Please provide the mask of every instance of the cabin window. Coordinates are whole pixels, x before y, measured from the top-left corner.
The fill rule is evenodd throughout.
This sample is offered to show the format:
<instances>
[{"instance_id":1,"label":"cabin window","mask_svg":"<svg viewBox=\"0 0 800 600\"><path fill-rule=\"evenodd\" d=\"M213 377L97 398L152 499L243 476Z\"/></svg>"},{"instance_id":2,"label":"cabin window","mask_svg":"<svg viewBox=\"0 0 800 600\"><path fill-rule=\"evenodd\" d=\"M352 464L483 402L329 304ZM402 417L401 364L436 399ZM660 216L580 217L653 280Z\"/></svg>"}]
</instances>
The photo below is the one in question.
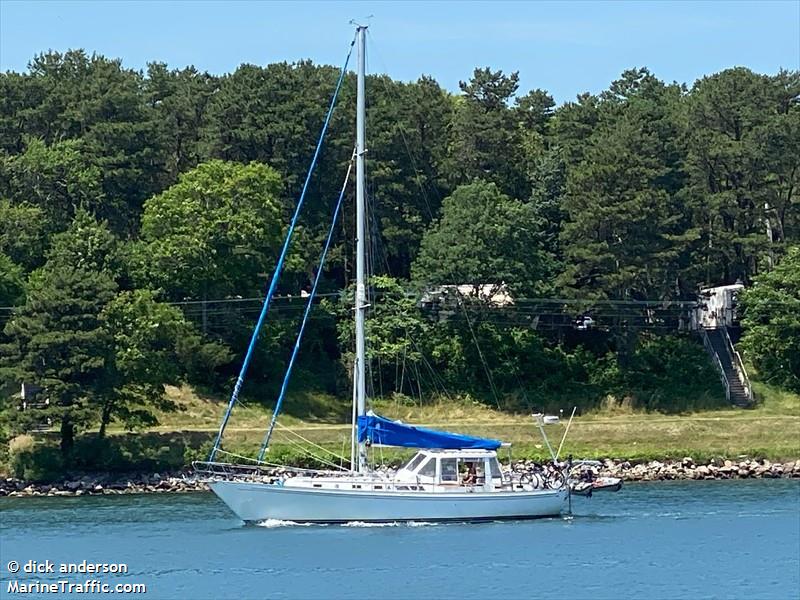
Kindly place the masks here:
<instances>
[{"instance_id":1,"label":"cabin window","mask_svg":"<svg viewBox=\"0 0 800 600\"><path fill-rule=\"evenodd\" d=\"M375 490L382 490L384 486L376 485L374 487Z\"/></svg>"},{"instance_id":2,"label":"cabin window","mask_svg":"<svg viewBox=\"0 0 800 600\"><path fill-rule=\"evenodd\" d=\"M419 465L425 457L425 455L420 453L415 456L411 460L404 468L405 470L410 471L414 471Z\"/></svg>"},{"instance_id":3,"label":"cabin window","mask_svg":"<svg viewBox=\"0 0 800 600\"><path fill-rule=\"evenodd\" d=\"M426 464L421 469L417 475L421 476L434 478L436 474L436 458L430 458Z\"/></svg>"},{"instance_id":4,"label":"cabin window","mask_svg":"<svg viewBox=\"0 0 800 600\"><path fill-rule=\"evenodd\" d=\"M489 461L490 462L491 476L493 478L502 478L502 474L500 466L497 458L494 458Z\"/></svg>"},{"instance_id":5,"label":"cabin window","mask_svg":"<svg viewBox=\"0 0 800 600\"><path fill-rule=\"evenodd\" d=\"M457 458L441 458L441 482L458 482L458 473Z\"/></svg>"},{"instance_id":6,"label":"cabin window","mask_svg":"<svg viewBox=\"0 0 800 600\"><path fill-rule=\"evenodd\" d=\"M485 480L485 467L483 459L475 459L470 458L460 460L459 462L461 482L465 485L473 485L482 484Z\"/></svg>"}]
</instances>

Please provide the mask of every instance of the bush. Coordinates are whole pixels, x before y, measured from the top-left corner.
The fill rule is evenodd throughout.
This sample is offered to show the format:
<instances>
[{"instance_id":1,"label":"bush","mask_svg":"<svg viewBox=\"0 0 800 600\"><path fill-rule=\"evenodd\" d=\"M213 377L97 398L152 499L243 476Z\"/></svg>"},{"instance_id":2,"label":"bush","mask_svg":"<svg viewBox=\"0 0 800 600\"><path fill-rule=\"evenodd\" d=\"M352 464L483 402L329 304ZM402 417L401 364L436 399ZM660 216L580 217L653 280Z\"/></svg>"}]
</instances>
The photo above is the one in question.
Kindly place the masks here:
<instances>
[{"instance_id":1,"label":"bush","mask_svg":"<svg viewBox=\"0 0 800 600\"><path fill-rule=\"evenodd\" d=\"M12 475L20 479L34 481L48 481L58 477L63 468L63 463L59 448L36 442L31 435L21 435L11 440L9 447L9 464Z\"/></svg>"},{"instance_id":2,"label":"bush","mask_svg":"<svg viewBox=\"0 0 800 600\"><path fill-rule=\"evenodd\" d=\"M627 366L622 366L612 352L591 364L591 382L615 399L629 401L633 408L671 412L678 412L726 406L726 400L718 377L702 346L696 340L681 336L644 336L640 341Z\"/></svg>"},{"instance_id":3,"label":"bush","mask_svg":"<svg viewBox=\"0 0 800 600\"><path fill-rule=\"evenodd\" d=\"M105 471L114 472L178 470L185 466L185 456L192 443L190 439L180 434L166 434L150 433L148 434L131 434L107 437L101 439L94 436L86 436L76 441L74 452L74 468L86 471Z\"/></svg>"},{"instance_id":4,"label":"bush","mask_svg":"<svg viewBox=\"0 0 800 600\"><path fill-rule=\"evenodd\" d=\"M741 295L744 335L740 344L747 358L757 370L759 378L766 383L800 393L800 246L791 249L774 270L758 277L754 286Z\"/></svg>"},{"instance_id":5,"label":"bush","mask_svg":"<svg viewBox=\"0 0 800 600\"><path fill-rule=\"evenodd\" d=\"M187 446L184 451L183 461L186 466L190 465L196 461L207 461L211 453L213 446L213 440L209 440L198 447Z\"/></svg>"}]
</instances>

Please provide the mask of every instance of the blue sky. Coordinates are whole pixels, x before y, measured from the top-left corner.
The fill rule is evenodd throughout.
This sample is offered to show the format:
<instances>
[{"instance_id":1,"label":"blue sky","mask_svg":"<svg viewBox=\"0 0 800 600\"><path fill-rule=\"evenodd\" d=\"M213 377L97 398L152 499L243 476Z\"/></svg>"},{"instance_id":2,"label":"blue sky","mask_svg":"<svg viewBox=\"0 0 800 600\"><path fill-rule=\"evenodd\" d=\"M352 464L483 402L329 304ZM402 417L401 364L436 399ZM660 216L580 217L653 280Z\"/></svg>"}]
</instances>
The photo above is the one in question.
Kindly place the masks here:
<instances>
[{"instance_id":1,"label":"blue sky","mask_svg":"<svg viewBox=\"0 0 800 600\"><path fill-rule=\"evenodd\" d=\"M764 73L800 68L800 0L749 2L440 2L273 2L244 1L214 2L69 1L47 2L0 0L0 70L24 70L32 55L48 49L82 48L122 59L126 67L141 68L154 59L178 68L191 64L217 74L231 71L244 62L259 64L308 58L320 63L341 64L352 32L349 20L372 16L369 70L407 81L429 73L449 90L457 90L459 79L467 79L476 65L520 71L522 91L538 87L549 90L559 102L574 98L580 91L600 92L627 67L647 66L661 79L691 83L697 78L738 64Z\"/></svg>"}]
</instances>

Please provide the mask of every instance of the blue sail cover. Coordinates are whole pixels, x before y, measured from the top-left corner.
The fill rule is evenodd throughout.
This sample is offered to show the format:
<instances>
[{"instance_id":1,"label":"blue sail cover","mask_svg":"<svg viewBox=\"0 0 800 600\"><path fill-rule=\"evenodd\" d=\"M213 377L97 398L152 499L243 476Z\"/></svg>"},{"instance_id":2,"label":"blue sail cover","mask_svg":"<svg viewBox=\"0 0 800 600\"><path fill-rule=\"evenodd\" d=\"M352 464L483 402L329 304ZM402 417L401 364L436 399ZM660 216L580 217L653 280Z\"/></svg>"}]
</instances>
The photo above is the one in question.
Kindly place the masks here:
<instances>
[{"instance_id":1,"label":"blue sail cover","mask_svg":"<svg viewBox=\"0 0 800 600\"><path fill-rule=\"evenodd\" d=\"M358 432L359 442L366 442L388 446L434 449L477 449L496 450L502 443L498 440L475 437L418 427L387 419L371 413L358 417Z\"/></svg>"}]
</instances>

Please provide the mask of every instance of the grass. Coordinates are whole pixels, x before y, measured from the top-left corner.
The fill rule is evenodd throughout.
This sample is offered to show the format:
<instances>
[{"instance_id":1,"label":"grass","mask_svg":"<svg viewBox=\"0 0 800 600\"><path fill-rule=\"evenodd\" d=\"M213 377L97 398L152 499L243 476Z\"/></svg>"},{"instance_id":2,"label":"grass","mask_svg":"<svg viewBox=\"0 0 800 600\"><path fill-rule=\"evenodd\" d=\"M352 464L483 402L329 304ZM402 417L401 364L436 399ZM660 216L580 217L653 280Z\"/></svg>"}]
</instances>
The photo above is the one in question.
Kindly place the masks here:
<instances>
[{"instance_id":1,"label":"grass","mask_svg":"<svg viewBox=\"0 0 800 600\"><path fill-rule=\"evenodd\" d=\"M800 396L756 382L758 405L751 410L729 409L695 412L677 415L636 411L625 405L609 405L574 419L561 454L590 458L610 457L640 460L692 457L697 460L719 457L738 457L744 455L775 460L800 458ZM382 415L412 423L501 439L512 443L515 457L545 458L548 453L530 416L499 411L464 397L421 404L399 397L373 401L373 408ZM286 399L294 414L282 416L273 437L271 452L297 454L301 437L341 455L349 452L349 401L322 394L307 392ZM169 395L183 408L180 412L163 414L154 433L182 431L193 434L193 439L212 440L225 406L226 399L197 393L189 387L169 388ZM250 403L235 409L226 431L225 448L250 456L256 452L272 413L259 405ZM566 406L563 423L546 428L551 442L557 447L564 433L569 410ZM296 417L303 411L312 417L306 420ZM289 433L283 426L290 427L295 434ZM386 455L397 455L384 449Z\"/></svg>"}]
</instances>

